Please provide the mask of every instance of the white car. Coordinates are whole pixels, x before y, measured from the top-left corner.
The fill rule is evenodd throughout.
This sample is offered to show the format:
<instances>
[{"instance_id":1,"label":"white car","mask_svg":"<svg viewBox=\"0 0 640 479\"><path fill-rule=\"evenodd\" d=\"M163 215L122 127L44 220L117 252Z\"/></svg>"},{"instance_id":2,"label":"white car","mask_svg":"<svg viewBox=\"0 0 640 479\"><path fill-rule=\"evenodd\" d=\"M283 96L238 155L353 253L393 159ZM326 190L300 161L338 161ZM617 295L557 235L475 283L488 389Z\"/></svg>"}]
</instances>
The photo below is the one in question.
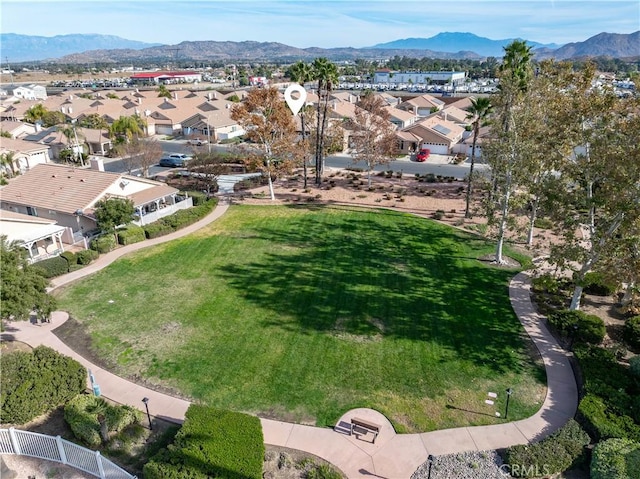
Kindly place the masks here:
<instances>
[{"instance_id":1,"label":"white car","mask_svg":"<svg viewBox=\"0 0 640 479\"><path fill-rule=\"evenodd\" d=\"M164 167L184 167L188 161L189 161L193 158L185 154L174 153L165 155L161 158L159 162L159 166Z\"/></svg>"}]
</instances>

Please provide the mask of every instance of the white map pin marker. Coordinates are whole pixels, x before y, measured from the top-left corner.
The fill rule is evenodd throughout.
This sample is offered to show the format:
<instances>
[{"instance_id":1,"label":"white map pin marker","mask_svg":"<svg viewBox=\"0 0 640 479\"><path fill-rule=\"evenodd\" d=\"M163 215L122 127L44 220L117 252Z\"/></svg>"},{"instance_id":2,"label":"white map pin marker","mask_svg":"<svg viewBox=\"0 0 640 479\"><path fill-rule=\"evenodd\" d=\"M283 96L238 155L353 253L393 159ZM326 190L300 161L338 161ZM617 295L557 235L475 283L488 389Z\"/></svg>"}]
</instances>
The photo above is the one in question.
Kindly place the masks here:
<instances>
[{"instance_id":1,"label":"white map pin marker","mask_svg":"<svg viewBox=\"0 0 640 479\"><path fill-rule=\"evenodd\" d=\"M296 83L291 83L284 92L284 96L287 104L293 113L294 116L297 115L300 110L305 103L307 97L307 93L303 86ZM298 92L298 98L294 98L291 94Z\"/></svg>"}]
</instances>

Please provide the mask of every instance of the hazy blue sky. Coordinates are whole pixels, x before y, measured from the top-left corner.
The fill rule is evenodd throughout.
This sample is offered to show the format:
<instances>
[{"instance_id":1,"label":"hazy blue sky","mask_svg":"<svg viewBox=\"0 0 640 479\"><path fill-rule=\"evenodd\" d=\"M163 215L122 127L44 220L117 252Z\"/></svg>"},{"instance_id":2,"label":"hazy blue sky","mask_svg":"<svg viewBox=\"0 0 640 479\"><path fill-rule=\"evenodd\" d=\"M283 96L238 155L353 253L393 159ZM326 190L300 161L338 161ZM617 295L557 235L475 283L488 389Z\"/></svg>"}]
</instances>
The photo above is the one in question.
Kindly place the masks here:
<instances>
[{"instance_id":1,"label":"hazy blue sky","mask_svg":"<svg viewBox=\"0 0 640 479\"><path fill-rule=\"evenodd\" d=\"M231 41L275 41L298 47L361 47L411 37L430 37L440 32L469 32L492 39L518 38L545 43L566 43L584 40L601 32L618 33L631 33L640 29L640 2L636 0L571 1L567 0L462 0L365 0L304 1L286 0L269 1L219 0L94 0L72 1L40 0L1 0L1 32L46 36L74 33L95 33L116 35L127 39L170 44L200 40Z\"/></svg>"}]
</instances>

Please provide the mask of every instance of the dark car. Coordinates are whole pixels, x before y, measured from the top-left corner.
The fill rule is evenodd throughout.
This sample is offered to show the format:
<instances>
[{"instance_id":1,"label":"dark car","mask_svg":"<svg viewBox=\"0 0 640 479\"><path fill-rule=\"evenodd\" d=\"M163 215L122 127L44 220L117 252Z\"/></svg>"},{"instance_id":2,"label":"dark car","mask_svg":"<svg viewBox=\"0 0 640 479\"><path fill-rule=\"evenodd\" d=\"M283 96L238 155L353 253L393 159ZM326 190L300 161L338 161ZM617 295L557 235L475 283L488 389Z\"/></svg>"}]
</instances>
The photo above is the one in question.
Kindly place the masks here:
<instances>
[{"instance_id":1,"label":"dark car","mask_svg":"<svg viewBox=\"0 0 640 479\"><path fill-rule=\"evenodd\" d=\"M181 167L185 166L187 162L192 158L187 155L175 153L176 154L172 154L166 155L161 158L159 162L159 166L164 167Z\"/></svg>"},{"instance_id":2,"label":"dark car","mask_svg":"<svg viewBox=\"0 0 640 479\"><path fill-rule=\"evenodd\" d=\"M429 156L430 154L430 150L428 149L423 148L417 153L416 157L416 161L421 162L425 162Z\"/></svg>"}]
</instances>

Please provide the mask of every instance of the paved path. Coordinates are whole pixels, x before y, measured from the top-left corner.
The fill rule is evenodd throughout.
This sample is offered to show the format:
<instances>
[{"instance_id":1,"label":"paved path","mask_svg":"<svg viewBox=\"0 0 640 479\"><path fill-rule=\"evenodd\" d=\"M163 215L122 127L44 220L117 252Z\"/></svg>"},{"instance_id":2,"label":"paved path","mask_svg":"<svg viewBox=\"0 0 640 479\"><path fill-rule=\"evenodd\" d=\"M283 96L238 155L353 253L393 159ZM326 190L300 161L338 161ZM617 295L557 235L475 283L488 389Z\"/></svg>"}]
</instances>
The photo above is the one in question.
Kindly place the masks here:
<instances>
[{"instance_id":1,"label":"paved path","mask_svg":"<svg viewBox=\"0 0 640 479\"><path fill-rule=\"evenodd\" d=\"M429 454L440 455L467 451L496 449L538 440L556 430L574 416L578 399L576 383L567 355L546 328L540 315L535 312L530 300L530 282L526 273L520 273L512 279L509 290L512 306L525 329L536 345L544 362L547 375L547 396L540 410L533 416L524 420L489 426L467 427L416 434L396 434L389 420L378 412L370 409L359 409L345 412L333 429L301 425L265 419L261 419L265 443L309 452L327 460L339 468L350 478L374 476L390 479L407 479L426 460ZM51 323L33 324L26 322L11 322L2 337L20 340L33 346L46 345L76 359L93 372L104 396L117 402L143 409L142 398L148 396L150 412L153 416L177 422L183 421L189 402L159 393L123 379L89 362L59 340L51 331L67 320L65 312L54 312ZM70 283L105 266L124 254L146 246L163 242L191 233L220 217L229 207L224 200L211 214L196 224L168 236L124 247L103 256L87 268L56 278L52 283L54 288ZM381 431L374 444L372 434L349 436L348 429L350 418L356 416L381 425Z\"/></svg>"}]
</instances>

